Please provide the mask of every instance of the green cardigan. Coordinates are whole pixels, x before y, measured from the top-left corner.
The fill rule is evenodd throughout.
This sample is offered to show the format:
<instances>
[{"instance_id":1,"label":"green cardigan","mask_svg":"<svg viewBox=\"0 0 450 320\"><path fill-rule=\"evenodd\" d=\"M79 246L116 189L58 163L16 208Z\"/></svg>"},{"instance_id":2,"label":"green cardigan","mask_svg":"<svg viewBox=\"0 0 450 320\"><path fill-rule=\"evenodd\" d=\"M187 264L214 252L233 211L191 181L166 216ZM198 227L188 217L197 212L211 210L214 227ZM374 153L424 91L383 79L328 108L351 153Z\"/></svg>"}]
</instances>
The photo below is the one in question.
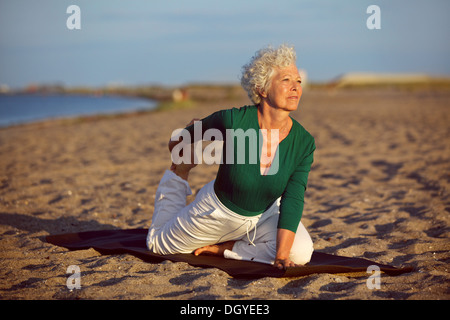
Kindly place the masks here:
<instances>
[{"instance_id":1,"label":"green cardigan","mask_svg":"<svg viewBox=\"0 0 450 320\"><path fill-rule=\"evenodd\" d=\"M262 138L260 133L256 106L245 106L238 109L236 108L218 111L201 120L202 136L206 130L214 128L221 132L224 142L222 158L214 185L214 189L219 199L227 208L243 216L254 216L266 211L281 195L280 214L277 228L287 229L296 232L303 211L304 199L308 176L313 160L313 155L315 148L314 139L294 118L292 127L287 137L281 141L278 147L278 169L275 174L261 175L260 168L260 156L252 157L249 150L258 150L260 155L261 148L255 149L256 146L261 146ZM232 156L227 155L227 151L233 151L227 149L231 135L227 136L227 129L241 129L245 132L249 129L254 129L256 139L246 139L245 161L239 160L239 156L242 156L242 147L237 151L239 143L234 135L234 151ZM186 128L194 138L194 124ZM232 158L235 161L227 161ZM274 162L270 168L274 167Z\"/></svg>"}]
</instances>

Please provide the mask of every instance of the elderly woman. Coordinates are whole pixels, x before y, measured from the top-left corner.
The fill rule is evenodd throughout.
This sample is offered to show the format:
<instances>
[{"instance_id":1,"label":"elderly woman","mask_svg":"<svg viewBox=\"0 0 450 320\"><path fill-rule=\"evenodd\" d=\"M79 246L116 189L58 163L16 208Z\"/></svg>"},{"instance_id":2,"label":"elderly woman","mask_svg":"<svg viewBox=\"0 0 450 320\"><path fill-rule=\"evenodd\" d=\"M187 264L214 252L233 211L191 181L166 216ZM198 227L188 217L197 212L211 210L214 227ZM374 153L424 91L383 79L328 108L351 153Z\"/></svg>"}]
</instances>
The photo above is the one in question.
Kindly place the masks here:
<instances>
[{"instance_id":1,"label":"elderly woman","mask_svg":"<svg viewBox=\"0 0 450 320\"><path fill-rule=\"evenodd\" d=\"M278 48L266 48L258 51L248 64L243 67L241 83L255 105L218 111L201 120L202 135L209 129L219 130L224 138L222 161L215 179L203 187L198 193L194 201L186 206L186 196L192 194L187 180L190 170L196 165L192 163L172 164L162 177L156 193L154 214L147 238L147 247L153 252L160 254L190 253L219 255L226 258L261 262L275 265L278 269L309 263L313 250L312 240L300 221L303 210L305 190L315 148L314 138L295 120L288 115L297 108L302 94L301 79L296 64L296 54L293 48L283 45ZM234 161L240 154L229 155L230 151L251 153L252 140L243 151L241 146L227 147L235 137L226 134L226 130L239 130L246 132L253 130L260 133L256 136L260 146L256 161ZM182 140L171 140L168 147L171 152ZM195 126L192 120L186 129L193 136Z\"/></svg>"}]
</instances>

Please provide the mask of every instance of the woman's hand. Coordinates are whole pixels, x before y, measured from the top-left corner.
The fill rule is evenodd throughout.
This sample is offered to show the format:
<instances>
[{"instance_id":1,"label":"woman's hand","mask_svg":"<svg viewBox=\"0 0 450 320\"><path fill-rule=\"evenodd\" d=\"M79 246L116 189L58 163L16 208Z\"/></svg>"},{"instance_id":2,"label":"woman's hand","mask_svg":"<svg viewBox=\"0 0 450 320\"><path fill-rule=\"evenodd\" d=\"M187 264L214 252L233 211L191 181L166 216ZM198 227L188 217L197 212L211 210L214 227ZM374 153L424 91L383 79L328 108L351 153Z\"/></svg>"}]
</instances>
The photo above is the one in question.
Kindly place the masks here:
<instances>
[{"instance_id":1,"label":"woman's hand","mask_svg":"<svg viewBox=\"0 0 450 320\"><path fill-rule=\"evenodd\" d=\"M285 269L289 267L293 267L298 266L288 258L284 259L282 259L279 258L275 260L274 266L280 269Z\"/></svg>"},{"instance_id":2,"label":"woman's hand","mask_svg":"<svg viewBox=\"0 0 450 320\"><path fill-rule=\"evenodd\" d=\"M190 163L182 163L177 165L172 162L170 169L173 172L185 180L187 181L190 170L196 166L194 159L194 146L195 145L191 144L191 159ZM168 147L170 152L172 152L173 148L182 141L180 136L180 140L174 140L170 139L169 142ZM201 119L193 118L186 126L186 127L192 125L195 121L199 121ZM182 149L181 151L181 156L182 154Z\"/></svg>"},{"instance_id":3,"label":"woman's hand","mask_svg":"<svg viewBox=\"0 0 450 320\"><path fill-rule=\"evenodd\" d=\"M170 139L168 145L169 151L172 152L172 150L176 145L182 141L182 139L180 136L179 140L174 140ZM201 119L195 118L191 120L186 126L187 127L193 124L194 124L195 121L199 121Z\"/></svg>"},{"instance_id":4,"label":"woman's hand","mask_svg":"<svg viewBox=\"0 0 450 320\"><path fill-rule=\"evenodd\" d=\"M277 248L274 266L280 269L285 269L288 267L292 267L297 265L289 259L290 253L295 237L295 233L289 230L285 229L278 229L277 236Z\"/></svg>"}]
</instances>

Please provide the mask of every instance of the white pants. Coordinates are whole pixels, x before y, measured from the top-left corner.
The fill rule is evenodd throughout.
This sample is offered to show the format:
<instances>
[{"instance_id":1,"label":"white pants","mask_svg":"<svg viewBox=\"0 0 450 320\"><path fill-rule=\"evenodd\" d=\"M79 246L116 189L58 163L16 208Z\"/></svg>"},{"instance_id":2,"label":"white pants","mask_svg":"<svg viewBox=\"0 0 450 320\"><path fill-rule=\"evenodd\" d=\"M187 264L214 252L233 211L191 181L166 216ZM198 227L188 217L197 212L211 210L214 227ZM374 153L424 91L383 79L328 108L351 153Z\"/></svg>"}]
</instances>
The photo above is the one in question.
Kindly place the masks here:
<instances>
[{"instance_id":1,"label":"white pants","mask_svg":"<svg viewBox=\"0 0 450 320\"><path fill-rule=\"evenodd\" d=\"M186 206L186 197L192 193L187 181L179 177L171 171L167 170L161 180L156 192L154 213L147 237L147 246L152 252L163 255L181 253L189 253L204 246L232 240L236 241L232 250L225 250L224 257L232 259L255 261L273 265L276 253L277 226L279 214L280 198L267 210L260 215L248 217L237 214L225 207L219 200L214 191L214 180L204 186L197 195L194 201ZM313 251L313 243L305 227L300 222L291 251L290 258L295 264L305 264L309 262Z\"/></svg>"}]
</instances>

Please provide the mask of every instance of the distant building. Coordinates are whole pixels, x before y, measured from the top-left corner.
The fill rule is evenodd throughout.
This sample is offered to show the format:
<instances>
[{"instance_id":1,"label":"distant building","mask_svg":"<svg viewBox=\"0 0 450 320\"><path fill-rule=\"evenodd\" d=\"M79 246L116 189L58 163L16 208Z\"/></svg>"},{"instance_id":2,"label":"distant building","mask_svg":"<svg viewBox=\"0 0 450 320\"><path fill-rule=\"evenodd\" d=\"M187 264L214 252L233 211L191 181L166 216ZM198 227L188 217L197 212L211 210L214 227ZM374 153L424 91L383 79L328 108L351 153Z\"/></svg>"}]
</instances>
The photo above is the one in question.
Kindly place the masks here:
<instances>
[{"instance_id":1,"label":"distant building","mask_svg":"<svg viewBox=\"0 0 450 320\"><path fill-rule=\"evenodd\" d=\"M357 72L353 73L349 73L342 76L331 82L334 87L357 87L379 85L398 85L428 83L433 79L431 77L425 74L414 74L374 73L360 73Z\"/></svg>"},{"instance_id":2,"label":"distant building","mask_svg":"<svg viewBox=\"0 0 450 320\"><path fill-rule=\"evenodd\" d=\"M0 84L0 94L6 94L10 92L10 87L6 84Z\"/></svg>"},{"instance_id":3,"label":"distant building","mask_svg":"<svg viewBox=\"0 0 450 320\"><path fill-rule=\"evenodd\" d=\"M172 98L174 102L179 102L184 101L188 99L188 93L186 89L175 89L172 93Z\"/></svg>"},{"instance_id":4,"label":"distant building","mask_svg":"<svg viewBox=\"0 0 450 320\"><path fill-rule=\"evenodd\" d=\"M302 88L307 88L308 86L308 76L306 70L302 69L300 69L299 72L301 78L302 84Z\"/></svg>"}]
</instances>

